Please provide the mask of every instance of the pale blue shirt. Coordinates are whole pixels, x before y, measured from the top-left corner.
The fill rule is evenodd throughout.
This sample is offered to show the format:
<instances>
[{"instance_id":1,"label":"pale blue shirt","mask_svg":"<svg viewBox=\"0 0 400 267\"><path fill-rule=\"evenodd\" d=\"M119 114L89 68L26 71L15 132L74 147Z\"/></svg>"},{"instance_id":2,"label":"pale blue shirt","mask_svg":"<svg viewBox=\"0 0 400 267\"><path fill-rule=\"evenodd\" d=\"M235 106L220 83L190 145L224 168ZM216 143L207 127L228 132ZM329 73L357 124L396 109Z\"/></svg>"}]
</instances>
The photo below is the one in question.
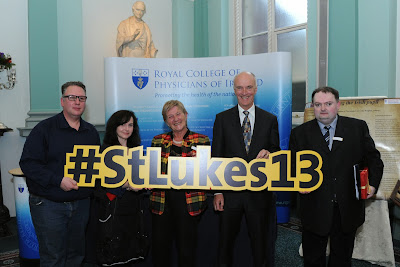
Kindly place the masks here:
<instances>
[{"instance_id":1,"label":"pale blue shirt","mask_svg":"<svg viewBox=\"0 0 400 267\"><path fill-rule=\"evenodd\" d=\"M254 102L253 105L246 111L249 111L249 115L248 116L250 121L251 129L251 135L253 135L254 126L255 120L255 107ZM238 106L240 122L241 127L242 125L245 117L245 114L242 112L245 111L239 104Z\"/></svg>"},{"instance_id":2,"label":"pale blue shirt","mask_svg":"<svg viewBox=\"0 0 400 267\"><path fill-rule=\"evenodd\" d=\"M333 142L333 136L334 138L337 122L338 117L336 114L336 116L332 123L328 125L332 128L329 129L329 149L331 150ZM328 126L322 123L319 121L317 121L321 130L323 136L326 132L327 130L323 127Z\"/></svg>"}]
</instances>

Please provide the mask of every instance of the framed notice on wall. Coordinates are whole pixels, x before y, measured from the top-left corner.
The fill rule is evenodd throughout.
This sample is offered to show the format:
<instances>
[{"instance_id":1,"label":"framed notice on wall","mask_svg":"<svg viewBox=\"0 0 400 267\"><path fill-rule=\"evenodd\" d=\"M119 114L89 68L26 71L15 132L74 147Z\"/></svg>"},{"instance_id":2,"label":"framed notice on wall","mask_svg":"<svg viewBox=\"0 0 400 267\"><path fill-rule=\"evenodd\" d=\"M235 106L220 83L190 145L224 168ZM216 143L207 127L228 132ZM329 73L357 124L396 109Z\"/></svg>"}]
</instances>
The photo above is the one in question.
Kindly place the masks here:
<instances>
[{"instance_id":1,"label":"framed notice on wall","mask_svg":"<svg viewBox=\"0 0 400 267\"><path fill-rule=\"evenodd\" d=\"M384 171L382 180L377 194L377 198L384 199L389 199L394 188L400 177L400 98L364 98L340 98L341 105L339 111L339 115L361 119L367 122L371 136L374 140L377 148L381 153L381 157L384 163ZM305 108L304 121L308 121L314 119L314 115L313 108Z\"/></svg>"}]
</instances>

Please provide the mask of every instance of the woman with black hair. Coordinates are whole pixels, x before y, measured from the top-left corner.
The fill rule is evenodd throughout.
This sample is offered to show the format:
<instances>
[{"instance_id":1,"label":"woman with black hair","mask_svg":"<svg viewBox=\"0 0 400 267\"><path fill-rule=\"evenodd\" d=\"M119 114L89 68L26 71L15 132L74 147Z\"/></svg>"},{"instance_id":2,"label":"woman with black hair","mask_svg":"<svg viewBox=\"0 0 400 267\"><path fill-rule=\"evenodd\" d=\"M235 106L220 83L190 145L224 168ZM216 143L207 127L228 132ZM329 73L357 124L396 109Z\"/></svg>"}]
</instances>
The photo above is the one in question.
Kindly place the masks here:
<instances>
[{"instance_id":1,"label":"woman with black hair","mask_svg":"<svg viewBox=\"0 0 400 267\"><path fill-rule=\"evenodd\" d=\"M97 262L104 266L132 266L138 259L143 259L147 251L148 244L146 244L147 239L143 234L143 210L141 206L141 195L138 188L132 188L127 181L123 186L116 188L103 188L98 186L95 194L96 232L96 252ZM128 110L121 110L114 113L109 119L106 126L106 131L101 149L103 152L107 147L114 146L123 146L127 149L139 146L141 141L137 119L134 113Z\"/></svg>"},{"instance_id":2,"label":"woman with black hair","mask_svg":"<svg viewBox=\"0 0 400 267\"><path fill-rule=\"evenodd\" d=\"M125 110L119 110L112 115L107 122L105 136L104 135L102 150L110 146L121 145L130 148L140 146L141 141L139 133L138 121L133 111Z\"/></svg>"}]
</instances>

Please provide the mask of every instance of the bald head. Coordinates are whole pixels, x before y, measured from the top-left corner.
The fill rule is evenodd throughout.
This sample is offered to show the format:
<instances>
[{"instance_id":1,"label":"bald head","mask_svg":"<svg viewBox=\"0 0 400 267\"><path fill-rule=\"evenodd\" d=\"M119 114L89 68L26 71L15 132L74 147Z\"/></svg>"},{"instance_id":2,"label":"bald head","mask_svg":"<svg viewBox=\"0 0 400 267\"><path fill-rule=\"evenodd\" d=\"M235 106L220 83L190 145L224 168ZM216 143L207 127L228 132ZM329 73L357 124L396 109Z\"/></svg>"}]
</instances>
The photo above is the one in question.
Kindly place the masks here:
<instances>
[{"instance_id":1,"label":"bald head","mask_svg":"<svg viewBox=\"0 0 400 267\"><path fill-rule=\"evenodd\" d=\"M256 79L255 75L252 72L244 71L240 73L235 76L233 82L234 82L234 86L235 88L235 83L238 78L246 76L252 76L249 78L252 78L254 82L255 87L257 86L256 83Z\"/></svg>"}]
</instances>

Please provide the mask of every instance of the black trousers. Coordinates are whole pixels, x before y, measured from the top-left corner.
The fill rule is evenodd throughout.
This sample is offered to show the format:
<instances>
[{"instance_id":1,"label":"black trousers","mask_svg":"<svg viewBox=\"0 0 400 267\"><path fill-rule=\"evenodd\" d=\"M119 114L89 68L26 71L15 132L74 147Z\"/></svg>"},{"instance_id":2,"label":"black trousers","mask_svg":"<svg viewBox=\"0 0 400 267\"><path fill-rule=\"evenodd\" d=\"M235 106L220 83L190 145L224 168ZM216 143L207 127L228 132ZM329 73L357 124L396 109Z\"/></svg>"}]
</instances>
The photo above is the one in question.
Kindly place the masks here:
<instances>
[{"instance_id":1,"label":"black trousers","mask_svg":"<svg viewBox=\"0 0 400 267\"><path fill-rule=\"evenodd\" d=\"M173 261L172 255L174 241L177 249L178 266L196 266L197 231L197 228L200 216L191 216L188 212L186 201L185 191L171 190L166 190L165 209L163 215L152 214L152 259L154 267L159 267L176 266Z\"/></svg>"},{"instance_id":2,"label":"black trousers","mask_svg":"<svg viewBox=\"0 0 400 267\"><path fill-rule=\"evenodd\" d=\"M341 224L341 219L339 207L335 205L332 225L330 233L325 236L321 236L309 231L303 229L302 241L304 260L304 267L326 267L326 250L328 239L330 237L330 254L328 264L329 267L334 267L338 266L343 267L351 267L351 261L354 245L356 230L348 233L343 232Z\"/></svg>"},{"instance_id":3,"label":"black trousers","mask_svg":"<svg viewBox=\"0 0 400 267\"><path fill-rule=\"evenodd\" d=\"M269 233L270 223L276 224L276 218L269 218L272 200L272 193L268 192L265 194L258 192L243 191L243 192L224 193L224 211L220 213L220 230L219 251L218 255L217 266L232 266L233 262L233 253L236 238L240 230L243 215L246 221L253 259L253 266L272 266L274 259L269 259L268 256L273 256L273 253L268 253L268 246L271 250L270 240L267 238L272 238ZM252 194L258 194L254 199Z\"/></svg>"}]
</instances>

